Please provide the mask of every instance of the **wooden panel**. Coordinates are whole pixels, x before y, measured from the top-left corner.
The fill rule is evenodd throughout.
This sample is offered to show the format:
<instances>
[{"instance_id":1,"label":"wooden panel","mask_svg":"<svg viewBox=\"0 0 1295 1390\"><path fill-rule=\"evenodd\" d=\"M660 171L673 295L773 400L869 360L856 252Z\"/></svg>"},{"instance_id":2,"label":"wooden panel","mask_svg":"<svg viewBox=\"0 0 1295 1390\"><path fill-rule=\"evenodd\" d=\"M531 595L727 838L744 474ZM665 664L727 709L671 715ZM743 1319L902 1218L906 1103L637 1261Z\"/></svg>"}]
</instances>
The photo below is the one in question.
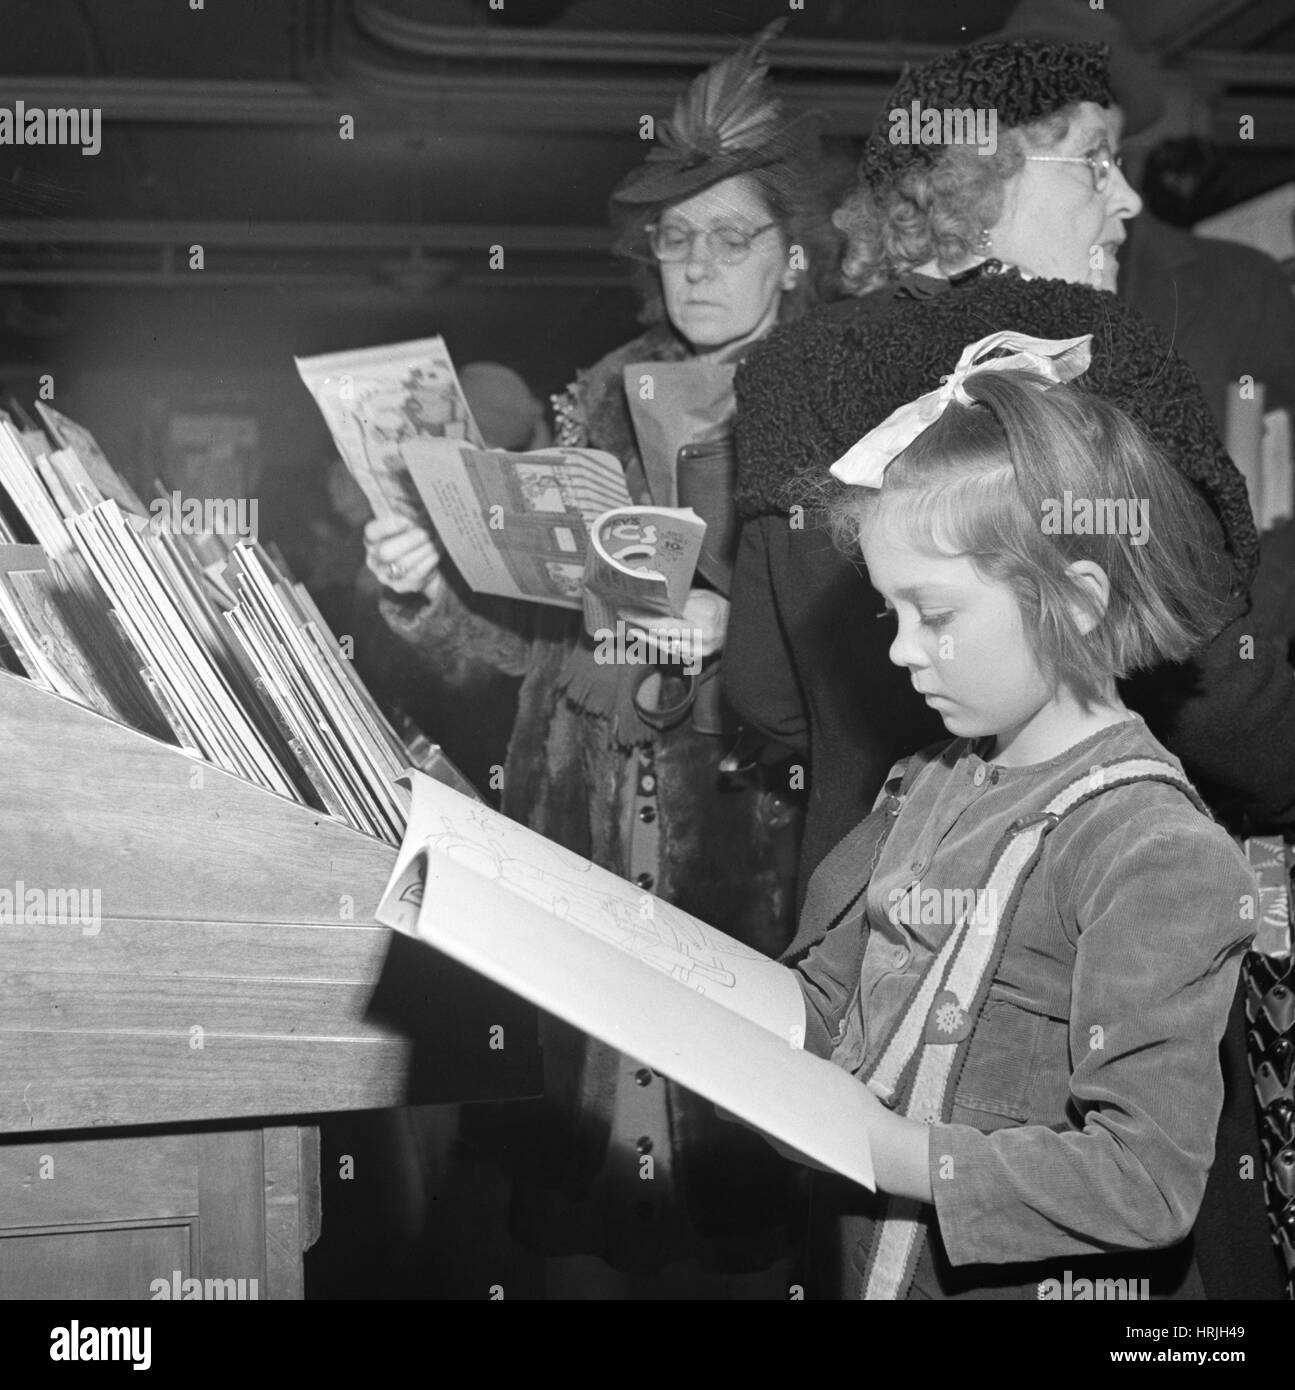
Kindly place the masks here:
<instances>
[{"instance_id":1,"label":"wooden panel","mask_svg":"<svg viewBox=\"0 0 1295 1390\"><path fill-rule=\"evenodd\" d=\"M233 1131L200 1133L196 1136L201 1216L196 1271L202 1278L225 1279L258 1280L258 1293L265 1285L265 1239L263 1137L259 1128Z\"/></svg>"},{"instance_id":2,"label":"wooden panel","mask_svg":"<svg viewBox=\"0 0 1295 1390\"><path fill-rule=\"evenodd\" d=\"M64 974L106 974L248 978L332 981L366 980L372 985L381 969L392 933L378 924L227 922L211 919L137 919L109 916L96 935L87 935L76 925L17 923L3 925L5 979L15 966Z\"/></svg>"},{"instance_id":3,"label":"wooden panel","mask_svg":"<svg viewBox=\"0 0 1295 1390\"><path fill-rule=\"evenodd\" d=\"M125 1229L0 1236L0 1300L27 1299L151 1299L150 1283L161 1276L169 1279L172 1271L189 1272L190 1236L188 1225L161 1225Z\"/></svg>"},{"instance_id":4,"label":"wooden panel","mask_svg":"<svg viewBox=\"0 0 1295 1390\"><path fill-rule=\"evenodd\" d=\"M319 1209L318 1130L312 1127L281 1126L262 1130L265 1191L264 1209L266 1274L263 1297L277 1299L300 1299L304 1297L303 1251L317 1239Z\"/></svg>"},{"instance_id":5,"label":"wooden panel","mask_svg":"<svg viewBox=\"0 0 1295 1390\"><path fill-rule=\"evenodd\" d=\"M535 1009L428 948L367 922L394 863L393 849L1 672L0 720L7 732L5 832L0 839L0 888L82 889L99 896L91 924L3 923L0 983L0 1134L267 1116L532 1095L541 1087ZM490 1028L504 1024L508 1048L489 1049Z\"/></svg>"},{"instance_id":6,"label":"wooden panel","mask_svg":"<svg viewBox=\"0 0 1295 1390\"><path fill-rule=\"evenodd\" d=\"M370 919L395 858L394 849L315 812L194 759L174 748L37 688L23 679L0 671L0 718L6 729L5 801L6 821L0 884L22 880L31 886L99 889L107 916L329 922L337 919L339 895L354 894L356 921Z\"/></svg>"},{"instance_id":7,"label":"wooden panel","mask_svg":"<svg viewBox=\"0 0 1295 1390\"><path fill-rule=\"evenodd\" d=\"M145 1138L121 1137L68 1142L51 1135L46 1143L0 1142L0 1228L90 1223L108 1219L124 1221L192 1217L199 1211L195 1143L192 1135L158 1135Z\"/></svg>"},{"instance_id":8,"label":"wooden panel","mask_svg":"<svg viewBox=\"0 0 1295 1390\"><path fill-rule=\"evenodd\" d=\"M186 1043L192 1028L199 1027L208 1035L310 1036L325 1025L328 1037L374 1037L375 1029L363 1020L372 992L372 982L331 983L315 981L258 980L235 976L219 978L185 976L180 990L175 977L142 973L134 976L98 974L90 987L61 973L8 972L5 987L21 1005L6 1011L5 1031L34 1029L72 1032L103 1029L129 1033L168 1034Z\"/></svg>"},{"instance_id":9,"label":"wooden panel","mask_svg":"<svg viewBox=\"0 0 1295 1390\"><path fill-rule=\"evenodd\" d=\"M80 938L75 927L43 928L30 924L5 929L0 981L0 1133L278 1115L535 1095L541 1084L534 1008L430 948L379 927L108 921L94 938ZM501 1023L509 1044L501 1051L489 1047L490 1028Z\"/></svg>"},{"instance_id":10,"label":"wooden panel","mask_svg":"<svg viewBox=\"0 0 1295 1390\"><path fill-rule=\"evenodd\" d=\"M291 1126L96 1138L50 1136L36 1144L0 1141L0 1297L149 1297L153 1280L196 1277L204 1281L233 1280L257 1298L299 1299L304 1296L303 1250L319 1236L318 1130Z\"/></svg>"},{"instance_id":11,"label":"wooden panel","mask_svg":"<svg viewBox=\"0 0 1295 1390\"><path fill-rule=\"evenodd\" d=\"M82 1126L91 1114L99 1126L324 1112L334 1109L360 1109L404 1103L410 1044L400 1039L348 1039L344 1048L337 1041L230 1037L206 1034L202 1050L191 1049L187 1038L158 1035L26 1031L0 1036L0 1111L8 1128L36 1131ZM21 1083L22 1076L46 1077L51 1054L59 1057L59 1078ZM442 1081L447 1091L456 1089L452 1076Z\"/></svg>"}]
</instances>

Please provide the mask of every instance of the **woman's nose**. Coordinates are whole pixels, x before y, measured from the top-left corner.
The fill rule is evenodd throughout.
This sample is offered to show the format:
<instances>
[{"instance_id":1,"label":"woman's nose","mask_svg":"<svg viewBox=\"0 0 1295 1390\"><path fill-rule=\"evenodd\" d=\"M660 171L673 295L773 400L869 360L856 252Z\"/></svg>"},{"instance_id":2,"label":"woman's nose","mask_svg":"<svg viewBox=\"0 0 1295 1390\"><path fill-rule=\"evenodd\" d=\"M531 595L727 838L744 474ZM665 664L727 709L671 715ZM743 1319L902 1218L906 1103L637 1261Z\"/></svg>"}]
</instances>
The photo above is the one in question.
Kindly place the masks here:
<instances>
[{"instance_id":1,"label":"woman's nose","mask_svg":"<svg viewBox=\"0 0 1295 1390\"><path fill-rule=\"evenodd\" d=\"M692 242L685 265L685 275L689 281L695 283L715 275L716 260L706 247L704 237L695 237Z\"/></svg>"},{"instance_id":2,"label":"woman's nose","mask_svg":"<svg viewBox=\"0 0 1295 1390\"><path fill-rule=\"evenodd\" d=\"M1108 191L1108 209L1110 213L1124 220L1135 218L1142 211L1143 203L1139 195L1128 182L1122 170L1117 167L1112 169L1111 185Z\"/></svg>"}]
</instances>

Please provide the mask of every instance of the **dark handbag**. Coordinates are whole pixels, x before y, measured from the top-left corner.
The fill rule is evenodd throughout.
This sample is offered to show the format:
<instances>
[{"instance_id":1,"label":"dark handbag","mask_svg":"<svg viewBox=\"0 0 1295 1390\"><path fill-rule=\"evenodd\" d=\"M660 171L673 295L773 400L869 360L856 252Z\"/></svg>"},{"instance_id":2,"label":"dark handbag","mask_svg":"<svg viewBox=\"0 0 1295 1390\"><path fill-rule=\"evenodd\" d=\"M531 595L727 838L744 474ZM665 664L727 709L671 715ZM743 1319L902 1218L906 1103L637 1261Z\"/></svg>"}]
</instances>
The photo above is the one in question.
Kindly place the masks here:
<instances>
[{"instance_id":1,"label":"dark handbag","mask_svg":"<svg viewBox=\"0 0 1295 1390\"><path fill-rule=\"evenodd\" d=\"M718 592L727 598L731 589L739 526L733 495L735 458L731 433L726 431L721 437L681 446L677 458L676 490L680 507L692 508L706 523L707 529L696 571Z\"/></svg>"}]
</instances>

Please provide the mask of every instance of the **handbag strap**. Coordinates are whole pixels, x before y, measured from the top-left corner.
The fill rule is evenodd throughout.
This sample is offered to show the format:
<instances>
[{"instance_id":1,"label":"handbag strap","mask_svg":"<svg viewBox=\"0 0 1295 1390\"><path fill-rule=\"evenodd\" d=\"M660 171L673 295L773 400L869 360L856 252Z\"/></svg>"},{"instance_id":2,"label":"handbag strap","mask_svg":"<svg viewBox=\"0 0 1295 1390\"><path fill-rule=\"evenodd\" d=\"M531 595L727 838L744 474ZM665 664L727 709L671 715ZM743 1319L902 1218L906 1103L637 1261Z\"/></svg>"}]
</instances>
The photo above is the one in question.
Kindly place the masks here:
<instances>
[{"instance_id":1,"label":"handbag strap","mask_svg":"<svg viewBox=\"0 0 1295 1390\"><path fill-rule=\"evenodd\" d=\"M1210 814L1184 774L1160 758L1128 758L1094 767L1055 795L1043 810L1017 819L999 842L984 890L963 913L923 975L917 991L892 1030L865 1082L885 1102L900 1097L894 1108L909 1118L930 1125L950 1119L955 1088L973 1039L975 1026L1007 943L1011 923L1023 886L1042 851L1044 839L1065 815L1109 789L1149 780L1165 782L1180 788L1205 815ZM909 1200L887 1198L879 1218L864 1278L862 1297L869 1299L904 1298L914 1273L930 1219L930 1208Z\"/></svg>"}]
</instances>

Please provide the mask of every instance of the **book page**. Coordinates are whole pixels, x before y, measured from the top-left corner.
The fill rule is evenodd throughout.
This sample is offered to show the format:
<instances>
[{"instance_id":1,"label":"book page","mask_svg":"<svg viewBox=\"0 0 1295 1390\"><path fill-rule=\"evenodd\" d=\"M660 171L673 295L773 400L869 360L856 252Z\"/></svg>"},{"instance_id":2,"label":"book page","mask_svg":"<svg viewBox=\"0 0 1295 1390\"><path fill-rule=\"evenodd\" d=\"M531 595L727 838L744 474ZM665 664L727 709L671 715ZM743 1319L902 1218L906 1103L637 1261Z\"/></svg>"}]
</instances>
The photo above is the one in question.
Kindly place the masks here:
<instances>
[{"instance_id":1,"label":"book page","mask_svg":"<svg viewBox=\"0 0 1295 1390\"><path fill-rule=\"evenodd\" d=\"M874 1184L859 1083L844 1071L803 1051L805 1007L793 971L499 814L420 774L413 774L410 825L376 916L379 921L428 943L591 1035L643 1062L801 1152L867 1186Z\"/></svg>"},{"instance_id":2,"label":"book page","mask_svg":"<svg viewBox=\"0 0 1295 1390\"><path fill-rule=\"evenodd\" d=\"M585 575L585 622L590 636L614 626L617 613L644 613L682 618L706 532L706 523L691 509L647 507L616 508L600 516L591 528Z\"/></svg>"},{"instance_id":3,"label":"book page","mask_svg":"<svg viewBox=\"0 0 1295 1390\"><path fill-rule=\"evenodd\" d=\"M108 460L93 435L85 428L45 403L37 400L35 407L59 447L56 455L51 455L52 463L66 473L72 497L80 502L78 510L111 498L124 510L139 516L148 516L148 511L136 492ZM78 484L91 492L89 499L77 499Z\"/></svg>"},{"instance_id":4,"label":"book page","mask_svg":"<svg viewBox=\"0 0 1295 1390\"><path fill-rule=\"evenodd\" d=\"M631 504L620 464L613 455L595 450L557 447L524 453L477 449L442 439L410 440L403 450L408 469L438 534L463 577L474 591L573 609L581 608L590 526L608 509Z\"/></svg>"},{"instance_id":5,"label":"book page","mask_svg":"<svg viewBox=\"0 0 1295 1390\"><path fill-rule=\"evenodd\" d=\"M438 336L423 340L294 359L303 382L314 396L342 458L378 517L401 516L422 523L425 514L403 458L404 447L414 439L445 438L482 446L483 441L442 338Z\"/></svg>"}]
</instances>

